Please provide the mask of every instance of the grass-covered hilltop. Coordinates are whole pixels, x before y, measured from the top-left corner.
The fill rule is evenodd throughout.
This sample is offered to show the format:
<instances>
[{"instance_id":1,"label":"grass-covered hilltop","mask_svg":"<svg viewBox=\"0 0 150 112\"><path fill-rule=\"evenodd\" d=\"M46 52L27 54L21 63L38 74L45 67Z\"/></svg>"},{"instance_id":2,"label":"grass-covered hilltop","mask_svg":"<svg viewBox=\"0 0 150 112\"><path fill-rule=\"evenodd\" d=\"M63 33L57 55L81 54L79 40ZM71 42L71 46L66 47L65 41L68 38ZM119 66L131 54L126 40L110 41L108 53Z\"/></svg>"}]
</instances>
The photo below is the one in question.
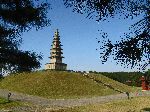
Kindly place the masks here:
<instances>
[{"instance_id":1,"label":"grass-covered hilltop","mask_svg":"<svg viewBox=\"0 0 150 112\"><path fill-rule=\"evenodd\" d=\"M39 96L47 98L80 98L85 97L100 96L114 94L120 93L106 86L107 85L108 85L117 90L119 90L123 92L127 91L131 92L136 90L136 88L131 87L111 79L104 76L100 74L88 74L88 77L83 75L82 73L72 73L65 71L36 71L38 72L25 73L15 74L7 76L3 79L0 82L0 88L3 89L7 89L11 91L21 92L22 93Z\"/></svg>"}]
</instances>

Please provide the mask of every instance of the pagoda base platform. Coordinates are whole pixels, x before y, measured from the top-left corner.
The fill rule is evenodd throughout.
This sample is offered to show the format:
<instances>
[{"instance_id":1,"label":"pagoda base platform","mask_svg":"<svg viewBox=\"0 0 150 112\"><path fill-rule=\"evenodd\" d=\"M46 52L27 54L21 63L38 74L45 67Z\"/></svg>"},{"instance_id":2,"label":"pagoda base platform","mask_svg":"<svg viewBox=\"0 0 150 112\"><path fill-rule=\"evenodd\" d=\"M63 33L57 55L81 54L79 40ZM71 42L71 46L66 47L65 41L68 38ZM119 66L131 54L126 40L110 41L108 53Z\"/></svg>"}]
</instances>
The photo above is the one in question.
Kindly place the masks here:
<instances>
[{"instance_id":1,"label":"pagoda base platform","mask_svg":"<svg viewBox=\"0 0 150 112\"><path fill-rule=\"evenodd\" d=\"M58 70L66 70L67 68L67 64L61 63L49 63L45 64L45 69Z\"/></svg>"}]
</instances>

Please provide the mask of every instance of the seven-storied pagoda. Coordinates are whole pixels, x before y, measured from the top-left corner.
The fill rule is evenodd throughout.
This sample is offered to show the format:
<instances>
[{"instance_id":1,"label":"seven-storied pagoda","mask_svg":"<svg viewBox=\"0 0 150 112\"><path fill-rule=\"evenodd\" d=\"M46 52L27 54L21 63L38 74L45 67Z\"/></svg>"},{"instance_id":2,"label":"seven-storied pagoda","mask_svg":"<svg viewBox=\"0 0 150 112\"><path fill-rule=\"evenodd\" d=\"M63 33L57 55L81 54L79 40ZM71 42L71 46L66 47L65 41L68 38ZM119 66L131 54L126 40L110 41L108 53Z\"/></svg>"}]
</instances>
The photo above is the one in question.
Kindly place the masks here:
<instances>
[{"instance_id":1,"label":"seven-storied pagoda","mask_svg":"<svg viewBox=\"0 0 150 112\"><path fill-rule=\"evenodd\" d=\"M49 50L51 50L50 55L52 55L48 58L50 58L50 63L45 64L45 69L62 70L66 70L67 68L67 64L62 63L62 58L65 58L61 55L63 54L62 51L63 49L60 47L62 46L60 40L60 38L59 33L57 28L57 32L56 30L53 41L51 46L53 47Z\"/></svg>"}]
</instances>

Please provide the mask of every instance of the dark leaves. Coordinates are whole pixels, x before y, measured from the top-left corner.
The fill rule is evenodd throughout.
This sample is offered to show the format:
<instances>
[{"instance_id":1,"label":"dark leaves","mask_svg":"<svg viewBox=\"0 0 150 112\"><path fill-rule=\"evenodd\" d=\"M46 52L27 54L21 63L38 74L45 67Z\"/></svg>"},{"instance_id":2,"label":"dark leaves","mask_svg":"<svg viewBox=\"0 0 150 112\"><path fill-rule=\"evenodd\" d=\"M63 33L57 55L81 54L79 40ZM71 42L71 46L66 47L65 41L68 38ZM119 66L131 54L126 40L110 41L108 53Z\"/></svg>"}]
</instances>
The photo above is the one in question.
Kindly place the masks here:
<instances>
[{"instance_id":1,"label":"dark leaves","mask_svg":"<svg viewBox=\"0 0 150 112\"><path fill-rule=\"evenodd\" d=\"M104 60L101 62L106 62L111 53L111 55L113 55L114 60L116 60L122 64L123 65L127 66L127 67L131 66L131 68L132 68L139 65L137 64L141 64L139 66L140 70L141 68L144 69L150 64L150 36L148 32L147 31L143 31L143 32L135 37L131 38L126 39L128 40L124 40L122 39L119 43L119 40L116 44L112 44L109 40L105 42L103 46L101 46L101 49L103 49L101 58Z\"/></svg>"},{"instance_id":2,"label":"dark leaves","mask_svg":"<svg viewBox=\"0 0 150 112\"><path fill-rule=\"evenodd\" d=\"M127 68L130 64L132 68L141 63L139 66L144 69L150 64L150 47L149 49L150 43L150 36L149 38L150 32L150 1L148 0L64 0L66 7L72 7L73 11L77 11L79 13L83 14L87 14L87 17L91 19L91 18L96 20L97 21L105 20L110 17L113 18L117 15L117 17L125 19L130 18L132 19L140 15L143 18L139 21L132 25L130 28L131 33L127 35L125 35L125 39L121 39L120 42L118 40L116 43L112 43L109 39L105 38L102 44L105 44L99 48L104 50L100 52L102 60L102 62L106 62L108 58L112 55L113 55L115 60L116 60L122 64L127 66ZM104 33L100 36L103 38L107 37ZM100 41L97 42L100 43Z\"/></svg>"},{"instance_id":3,"label":"dark leaves","mask_svg":"<svg viewBox=\"0 0 150 112\"><path fill-rule=\"evenodd\" d=\"M38 7L34 6L34 5L31 1L27 0L11 0L11 2L1 2L0 7L0 19L2 20L1 25L2 23L4 27L8 27L8 25L13 29L14 29L14 26L18 28L16 29L20 29L15 31L21 32L25 30L27 30L31 28L32 27L36 27L37 29L41 27L46 26L49 24L49 20L47 20L46 15L46 11L49 6L47 3L40 4Z\"/></svg>"},{"instance_id":4,"label":"dark leaves","mask_svg":"<svg viewBox=\"0 0 150 112\"><path fill-rule=\"evenodd\" d=\"M14 50L10 49L12 50L6 50L6 49L2 51L2 54L5 54L0 56L2 57L0 59L3 59L1 60L0 61L2 62L1 65L2 63L2 68L5 68L5 70L10 70L11 68L11 72L15 72L30 71L35 69L39 67L40 67L40 62L39 62L42 58L42 56L40 55L38 55L35 53L34 52L32 53L28 51L24 51Z\"/></svg>"},{"instance_id":5,"label":"dark leaves","mask_svg":"<svg viewBox=\"0 0 150 112\"><path fill-rule=\"evenodd\" d=\"M42 59L41 55L37 55L36 53L32 53L28 51L22 51L17 48L21 45L22 39L20 36L21 36L22 32L27 31L34 27L35 27L37 31L38 29L48 25L50 24L50 20L46 17L48 7L49 9L49 4L45 2L39 3L38 2L40 1L26 0L0 0L0 70L1 68L9 70L9 72L16 71L30 71L36 68L40 67L40 62L38 62ZM36 1L36 5L34 4Z\"/></svg>"}]
</instances>

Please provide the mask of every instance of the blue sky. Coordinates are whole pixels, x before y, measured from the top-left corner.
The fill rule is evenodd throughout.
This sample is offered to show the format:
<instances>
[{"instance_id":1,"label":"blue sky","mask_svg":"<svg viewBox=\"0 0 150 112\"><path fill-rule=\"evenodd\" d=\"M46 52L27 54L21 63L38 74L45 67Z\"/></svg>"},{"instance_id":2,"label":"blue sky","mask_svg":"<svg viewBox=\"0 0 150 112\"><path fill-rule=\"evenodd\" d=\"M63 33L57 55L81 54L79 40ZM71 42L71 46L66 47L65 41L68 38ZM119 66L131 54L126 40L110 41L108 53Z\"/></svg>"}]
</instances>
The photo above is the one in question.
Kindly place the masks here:
<instances>
[{"instance_id":1,"label":"blue sky","mask_svg":"<svg viewBox=\"0 0 150 112\"><path fill-rule=\"evenodd\" d=\"M58 27L58 29L59 29L61 42L63 46L63 56L65 57L63 60L64 63L68 64L68 69L75 70L88 71L90 70L95 71L99 71L103 72L105 71L109 72L118 71L135 71L136 69L130 70L132 69L121 67L120 65L116 65L115 61L114 61L110 57L109 61L104 64L102 64L100 59L99 52L95 50L98 48L100 44L98 44L96 38L101 39L100 35L98 30L102 30L105 32L107 32L111 40L115 41L120 39L119 36L124 34L122 33L128 32L129 27L131 23L135 21L136 20L129 20L131 19L126 20L118 19L107 19L111 22L104 21L104 22L97 23L94 19L88 19L87 20L86 15L77 14L72 12L71 8L65 8L62 1L60 0L51 0L52 4L51 5L52 9L50 10L49 11L47 16L51 19L51 25L42 29L37 31L33 29L27 32L24 32L22 36L23 38L23 43L20 49L34 51L38 53L42 53L43 55L43 59L40 64L42 64L40 69L44 69L44 64L48 63L49 62L50 50L53 38L54 33Z\"/></svg>"}]
</instances>

